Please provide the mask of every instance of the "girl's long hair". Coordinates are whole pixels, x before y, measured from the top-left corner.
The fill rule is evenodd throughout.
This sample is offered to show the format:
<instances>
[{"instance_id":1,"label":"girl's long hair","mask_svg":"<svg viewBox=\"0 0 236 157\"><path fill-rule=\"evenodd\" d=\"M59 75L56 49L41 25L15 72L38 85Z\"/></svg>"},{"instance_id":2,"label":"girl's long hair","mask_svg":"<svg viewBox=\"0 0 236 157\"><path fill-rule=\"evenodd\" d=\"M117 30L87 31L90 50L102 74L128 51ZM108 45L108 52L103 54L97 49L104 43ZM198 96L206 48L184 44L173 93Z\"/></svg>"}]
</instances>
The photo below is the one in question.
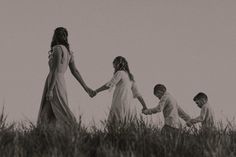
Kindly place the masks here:
<instances>
[{"instance_id":1,"label":"girl's long hair","mask_svg":"<svg viewBox=\"0 0 236 157\"><path fill-rule=\"evenodd\" d=\"M134 81L134 78L131 72L130 72L127 60L123 57L121 56L119 56L115 58L113 62L113 64L115 64L117 68L115 69L114 73L118 72L116 71L122 71L120 70L127 72L131 81Z\"/></svg>"},{"instance_id":2,"label":"girl's long hair","mask_svg":"<svg viewBox=\"0 0 236 157\"><path fill-rule=\"evenodd\" d=\"M56 45L64 45L70 53L70 46L68 42L68 30L67 32L66 28L61 27L57 27L54 32L54 33L51 43L50 48L52 49L49 52L49 53L52 52L53 47Z\"/></svg>"}]
</instances>

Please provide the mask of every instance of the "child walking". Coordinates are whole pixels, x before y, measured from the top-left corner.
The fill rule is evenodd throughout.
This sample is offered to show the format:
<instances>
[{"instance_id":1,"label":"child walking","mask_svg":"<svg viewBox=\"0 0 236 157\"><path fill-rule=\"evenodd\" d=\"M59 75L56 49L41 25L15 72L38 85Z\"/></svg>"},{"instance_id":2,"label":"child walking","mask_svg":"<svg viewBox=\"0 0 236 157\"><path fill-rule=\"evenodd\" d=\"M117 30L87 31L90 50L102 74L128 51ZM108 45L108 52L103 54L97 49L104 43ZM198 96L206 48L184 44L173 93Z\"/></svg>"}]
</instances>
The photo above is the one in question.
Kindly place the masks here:
<instances>
[{"instance_id":1,"label":"child walking","mask_svg":"<svg viewBox=\"0 0 236 157\"><path fill-rule=\"evenodd\" d=\"M200 114L199 116L195 118L190 120L187 124L188 126L192 126L193 124L200 123L202 124L202 129L207 129L207 130L211 129L215 127L215 118L213 109L209 103L208 102L208 98L206 94L202 92L199 92L193 99L193 100L201 110Z\"/></svg>"},{"instance_id":2,"label":"child walking","mask_svg":"<svg viewBox=\"0 0 236 157\"><path fill-rule=\"evenodd\" d=\"M129 69L128 63L126 59L121 56L119 56L114 59L113 63L114 71L114 75L110 81L102 86L96 90L95 89L96 94L105 90L115 87L115 89L113 95L112 102L109 115L108 117L108 121L117 122L121 122L132 119L136 116L136 113L135 106L132 105L132 102L133 98L137 98L143 107L143 110L146 109L146 104L138 90L134 78Z\"/></svg>"},{"instance_id":3,"label":"child walking","mask_svg":"<svg viewBox=\"0 0 236 157\"><path fill-rule=\"evenodd\" d=\"M154 88L154 95L160 99L159 103L156 107L149 109L147 109L143 110L143 113L147 115L150 115L159 112L163 111L164 119L164 127L163 127L161 132L165 134L170 134L178 132L179 128L181 127L181 123L179 117L181 117L184 121L188 122L191 119L189 115L185 113L181 107L180 107L175 99L167 90L165 86L161 84L157 84Z\"/></svg>"}]
</instances>

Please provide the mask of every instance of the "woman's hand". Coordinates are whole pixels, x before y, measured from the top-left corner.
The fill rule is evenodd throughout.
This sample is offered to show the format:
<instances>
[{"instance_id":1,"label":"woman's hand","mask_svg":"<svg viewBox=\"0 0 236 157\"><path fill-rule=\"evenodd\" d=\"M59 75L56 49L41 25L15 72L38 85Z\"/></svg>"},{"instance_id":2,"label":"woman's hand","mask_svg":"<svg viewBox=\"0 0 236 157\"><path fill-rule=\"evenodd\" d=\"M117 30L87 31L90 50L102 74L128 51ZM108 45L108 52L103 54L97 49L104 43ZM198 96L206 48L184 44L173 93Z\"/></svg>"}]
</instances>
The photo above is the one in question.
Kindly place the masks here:
<instances>
[{"instance_id":1,"label":"woman's hand","mask_svg":"<svg viewBox=\"0 0 236 157\"><path fill-rule=\"evenodd\" d=\"M46 98L47 101L51 101L53 98L53 92L54 91L51 90L47 91Z\"/></svg>"},{"instance_id":2,"label":"woman's hand","mask_svg":"<svg viewBox=\"0 0 236 157\"><path fill-rule=\"evenodd\" d=\"M96 97L97 92L89 88L88 87L87 92L92 99L95 95Z\"/></svg>"}]
</instances>

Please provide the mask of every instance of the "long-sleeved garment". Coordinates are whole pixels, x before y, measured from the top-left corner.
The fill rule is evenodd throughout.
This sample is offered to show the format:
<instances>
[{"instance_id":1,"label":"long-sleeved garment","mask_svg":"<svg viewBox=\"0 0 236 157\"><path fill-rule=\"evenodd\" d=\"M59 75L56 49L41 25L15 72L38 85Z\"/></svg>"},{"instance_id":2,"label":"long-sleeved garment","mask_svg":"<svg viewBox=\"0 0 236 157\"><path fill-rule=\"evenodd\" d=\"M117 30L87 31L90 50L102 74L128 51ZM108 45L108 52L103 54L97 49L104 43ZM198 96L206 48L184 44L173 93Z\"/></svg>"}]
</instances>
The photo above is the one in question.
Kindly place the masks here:
<instances>
[{"instance_id":1,"label":"long-sleeved garment","mask_svg":"<svg viewBox=\"0 0 236 157\"><path fill-rule=\"evenodd\" d=\"M127 72L123 71L117 71L112 78L106 85L110 87L111 88L115 86L115 90L114 90L112 102L109 115L108 117L108 121L113 120L123 121L134 117L135 115L136 117L136 110L135 106L132 102L133 98L136 98L142 95L139 93L135 82L130 80L130 79Z\"/></svg>"},{"instance_id":2,"label":"long-sleeved garment","mask_svg":"<svg viewBox=\"0 0 236 157\"><path fill-rule=\"evenodd\" d=\"M214 112L210 104L208 103L207 103L203 105L201 109L200 116L196 117L198 118L193 119L195 123L200 122L202 123L202 128L210 128L215 126L215 117Z\"/></svg>"},{"instance_id":3,"label":"long-sleeved garment","mask_svg":"<svg viewBox=\"0 0 236 157\"><path fill-rule=\"evenodd\" d=\"M151 109L147 109L152 113L155 113L163 111L164 118L165 124L166 125L167 125L174 128L179 128L181 127L181 123L179 117L180 117L187 122L188 121L191 119L189 115L184 112L182 108L178 105L176 100L167 92L165 92L165 93L160 100L159 104L155 107Z\"/></svg>"}]
</instances>

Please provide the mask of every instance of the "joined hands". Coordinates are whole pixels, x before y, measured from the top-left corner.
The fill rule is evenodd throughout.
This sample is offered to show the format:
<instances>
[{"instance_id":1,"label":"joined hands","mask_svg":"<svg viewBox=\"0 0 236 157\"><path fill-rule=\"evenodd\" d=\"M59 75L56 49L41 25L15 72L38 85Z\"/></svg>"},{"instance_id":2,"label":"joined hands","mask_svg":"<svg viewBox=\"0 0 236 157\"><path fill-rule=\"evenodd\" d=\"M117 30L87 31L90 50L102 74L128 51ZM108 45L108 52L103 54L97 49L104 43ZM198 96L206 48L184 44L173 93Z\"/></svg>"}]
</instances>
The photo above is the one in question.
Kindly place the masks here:
<instances>
[{"instance_id":1,"label":"joined hands","mask_svg":"<svg viewBox=\"0 0 236 157\"><path fill-rule=\"evenodd\" d=\"M189 127L190 127L194 124L192 119L190 120L185 124Z\"/></svg>"},{"instance_id":2,"label":"joined hands","mask_svg":"<svg viewBox=\"0 0 236 157\"><path fill-rule=\"evenodd\" d=\"M95 95L96 97L97 92L89 88L88 87L87 92L92 99Z\"/></svg>"},{"instance_id":3,"label":"joined hands","mask_svg":"<svg viewBox=\"0 0 236 157\"><path fill-rule=\"evenodd\" d=\"M147 115L151 115L153 113L147 108L143 108L142 111L143 114Z\"/></svg>"}]
</instances>

